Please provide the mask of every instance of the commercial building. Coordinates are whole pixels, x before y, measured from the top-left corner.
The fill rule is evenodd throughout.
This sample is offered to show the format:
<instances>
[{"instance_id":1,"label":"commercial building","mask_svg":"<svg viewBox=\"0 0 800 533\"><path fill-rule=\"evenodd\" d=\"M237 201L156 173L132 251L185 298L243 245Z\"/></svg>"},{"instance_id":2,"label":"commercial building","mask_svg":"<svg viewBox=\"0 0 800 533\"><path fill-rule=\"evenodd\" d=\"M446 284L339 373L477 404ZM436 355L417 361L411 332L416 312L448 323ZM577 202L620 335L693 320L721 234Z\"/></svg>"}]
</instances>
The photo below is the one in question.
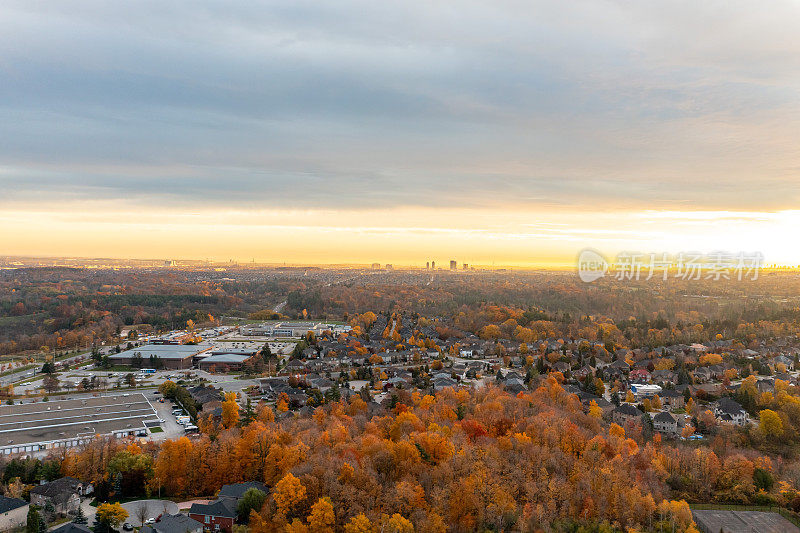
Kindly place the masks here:
<instances>
[{"instance_id":1,"label":"commercial building","mask_svg":"<svg viewBox=\"0 0 800 533\"><path fill-rule=\"evenodd\" d=\"M179 345L167 344L161 345L149 344L109 356L113 364L121 365L134 366L135 361L141 362L141 367L153 367L162 366L167 369L187 369L192 367L193 357L210 350L212 346L186 345Z\"/></svg>"},{"instance_id":2,"label":"commercial building","mask_svg":"<svg viewBox=\"0 0 800 533\"><path fill-rule=\"evenodd\" d=\"M639 400L645 398L651 398L656 395L660 394L662 392L662 388L658 385L644 384L637 384L635 383L630 385L630 389L636 399Z\"/></svg>"},{"instance_id":3,"label":"commercial building","mask_svg":"<svg viewBox=\"0 0 800 533\"><path fill-rule=\"evenodd\" d=\"M239 370L243 365L249 361L257 359L259 355L249 354L222 353L209 356L200 360L198 364L201 370L214 372L219 371Z\"/></svg>"},{"instance_id":4,"label":"commercial building","mask_svg":"<svg viewBox=\"0 0 800 533\"><path fill-rule=\"evenodd\" d=\"M330 325L318 322L266 322L261 324L244 326L240 327L240 334L246 336L261 336L284 337L300 337L304 336L309 332L319 335L324 331L333 327Z\"/></svg>"},{"instance_id":5,"label":"commercial building","mask_svg":"<svg viewBox=\"0 0 800 533\"><path fill-rule=\"evenodd\" d=\"M96 436L113 436L120 437L133 436L146 430L145 421L157 420L156 411L142 393L131 393L118 395L61 400L0 406L0 456L82 445L90 441Z\"/></svg>"}]
</instances>

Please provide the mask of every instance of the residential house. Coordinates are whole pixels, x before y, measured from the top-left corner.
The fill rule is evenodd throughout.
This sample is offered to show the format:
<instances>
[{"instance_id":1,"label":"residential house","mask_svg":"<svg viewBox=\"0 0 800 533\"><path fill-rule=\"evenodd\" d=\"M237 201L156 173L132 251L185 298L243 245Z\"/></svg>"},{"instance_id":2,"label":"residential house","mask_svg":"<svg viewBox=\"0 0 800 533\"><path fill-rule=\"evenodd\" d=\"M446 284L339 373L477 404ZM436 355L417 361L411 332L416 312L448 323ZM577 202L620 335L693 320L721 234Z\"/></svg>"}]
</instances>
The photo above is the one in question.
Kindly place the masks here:
<instances>
[{"instance_id":1,"label":"residential house","mask_svg":"<svg viewBox=\"0 0 800 533\"><path fill-rule=\"evenodd\" d=\"M774 394L775 386L775 380L771 378L765 378L761 379L757 379L756 386L759 392L760 393L769 392Z\"/></svg>"},{"instance_id":2,"label":"residential house","mask_svg":"<svg viewBox=\"0 0 800 533\"><path fill-rule=\"evenodd\" d=\"M246 482L226 485L222 487L218 495L218 499L227 499L233 501L237 504L248 490L255 489L268 494L270 489L264 484L257 481Z\"/></svg>"},{"instance_id":3,"label":"residential house","mask_svg":"<svg viewBox=\"0 0 800 533\"><path fill-rule=\"evenodd\" d=\"M711 372L708 367L699 367L694 369L693 374L696 380L702 382L709 381L711 378Z\"/></svg>"},{"instance_id":4,"label":"residential house","mask_svg":"<svg viewBox=\"0 0 800 533\"><path fill-rule=\"evenodd\" d=\"M717 401L714 406L714 415L722 422L730 423L739 426L746 426L749 422L749 418L747 413L738 402L728 397L724 397Z\"/></svg>"},{"instance_id":5,"label":"residential house","mask_svg":"<svg viewBox=\"0 0 800 533\"><path fill-rule=\"evenodd\" d=\"M80 503L80 496L88 494L92 492L93 488L91 484L86 484L72 477L64 477L57 480L34 487L30 492L30 503L38 506L44 509L48 504L52 505L55 512L64 514L76 510Z\"/></svg>"},{"instance_id":6,"label":"residential house","mask_svg":"<svg viewBox=\"0 0 800 533\"><path fill-rule=\"evenodd\" d=\"M194 503L191 507L188 514L190 518L201 523L204 531L213 531L218 532L231 533L237 516L237 512L235 502L229 499L224 498L215 500L206 504Z\"/></svg>"},{"instance_id":7,"label":"residential house","mask_svg":"<svg viewBox=\"0 0 800 533\"><path fill-rule=\"evenodd\" d=\"M439 378L434 378L433 383L434 390L438 392L439 391L448 387L455 388L459 385L457 382L449 377L441 377Z\"/></svg>"},{"instance_id":8,"label":"residential house","mask_svg":"<svg viewBox=\"0 0 800 533\"><path fill-rule=\"evenodd\" d=\"M18 526L26 524L29 505L26 501L16 498L12 498L4 496L0 496L0 531L10 531L14 529Z\"/></svg>"},{"instance_id":9,"label":"residential house","mask_svg":"<svg viewBox=\"0 0 800 533\"><path fill-rule=\"evenodd\" d=\"M672 371L667 369L659 369L652 372L651 377L652 380L657 383L670 383L674 382L676 378L676 374Z\"/></svg>"},{"instance_id":10,"label":"residential house","mask_svg":"<svg viewBox=\"0 0 800 533\"><path fill-rule=\"evenodd\" d=\"M617 359L608 365L604 370L607 380L619 379L623 379L627 375L630 370L630 367L627 362L621 359Z\"/></svg>"},{"instance_id":11,"label":"residential house","mask_svg":"<svg viewBox=\"0 0 800 533\"><path fill-rule=\"evenodd\" d=\"M685 396L674 389L664 389L659 395L660 398L664 407L668 407L671 409L680 409L684 407L685 403Z\"/></svg>"},{"instance_id":12,"label":"residential house","mask_svg":"<svg viewBox=\"0 0 800 533\"><path fill-rule=\"evenodd\" d=\"M595 369L589 365L585 365L578 369L573 372L573 377L578 379L583 380L587 377L586 376L590 374L594 375Z\"/></svg>"},{"instance_id":13,"label":"residential house","mask_svg":"<svg viewBox=\"0 0 800 533\"><path fill-rule=\"evenodd\" d=\"M629 421L637 421L641 418L642 412L631 404L622 404L612 411L612 418L613 422L624 427Z\"/></svg>"},{"instance_id":14,"label":"residential house","mask_svg":"<svg viewBox=\"0 0 800 533\"><path fill-rule=\"evenodd\" d=\"M187 390L194 401L199 405L203 406L203 405L217 401L222 401L222 392L210 386L198 385L187 389Z\"/></svg>"},{"instance_id":15,"label":"residential house","mask_svg":"<svg viewBox=\"0 0 800 533\"><path fill-rule=\"evenodd\" d=\"M202 533L205 524L184 514L175 514L177 515L164 514L153 524L143 526L138 533Z\"/></svg>"},{"instance_id":16,"label":"residential house","mask_svg":"<svg viewBox=\"0 0 800 533\"><path fill-rule=\"evenodd\" d=\"M629 374L630 379L633 381L645 383L651 380L651 375L649 371L645 368L636 368L631 370Z\"/></svg>"},{"instance_id":17,"label":"residential house","mask_svg":"<svg viewBox=\"0 0 800 533\"><path fill-rule=\"evenodd\" d=\"M677 421L669 412L663 411L656 414L653 418L653 423L654 429L660 433L663 433L669 435L676 435L678 431L677 429L678 425Z\"/></svg>"}]
</instances>

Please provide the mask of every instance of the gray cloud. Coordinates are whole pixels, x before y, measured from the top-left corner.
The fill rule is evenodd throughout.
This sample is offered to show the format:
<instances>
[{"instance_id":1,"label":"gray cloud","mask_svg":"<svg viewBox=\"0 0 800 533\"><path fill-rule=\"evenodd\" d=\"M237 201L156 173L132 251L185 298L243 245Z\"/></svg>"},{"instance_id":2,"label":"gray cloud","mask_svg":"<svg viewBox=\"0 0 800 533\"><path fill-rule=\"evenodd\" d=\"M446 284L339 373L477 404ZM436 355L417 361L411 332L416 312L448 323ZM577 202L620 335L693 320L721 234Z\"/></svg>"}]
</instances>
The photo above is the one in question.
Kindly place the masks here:
<instances>
[{"instance_id":1,"label":"gray cloud","mask_svg":"<svg viewBox=\"0 0 800 533\"><path fill-rule=\"evenodd\" d=\"M0 11L0 206L45 199L124 198L149 204L341 207L393 206L608 205L655 207L780 208L798 202L796 134L800 120L800 47L795 38L799 7L782 1L765 10L751 3L590 1L568 2L371 2L358 0L275 2L99 2L42 3L5 1Z\"/></svg>"}]
</instances>

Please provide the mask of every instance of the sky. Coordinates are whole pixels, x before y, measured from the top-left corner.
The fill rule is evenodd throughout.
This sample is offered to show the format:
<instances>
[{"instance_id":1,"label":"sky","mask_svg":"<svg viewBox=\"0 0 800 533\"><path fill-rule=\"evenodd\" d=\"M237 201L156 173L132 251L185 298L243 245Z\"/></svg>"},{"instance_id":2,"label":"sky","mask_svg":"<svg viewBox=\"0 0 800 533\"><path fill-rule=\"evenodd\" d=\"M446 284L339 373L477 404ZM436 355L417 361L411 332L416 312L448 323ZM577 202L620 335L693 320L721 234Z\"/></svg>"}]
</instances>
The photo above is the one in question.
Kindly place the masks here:
<instances>
[{"instance_id":1,"label":"sky","mask_svg":"<svg viewBox=\"0 0 800 533\"><path fill-rule=\"evenodd\" d=\"M605 252L760 251L770 263L800 264L800 249L792 244L800 228L800 21L800 2L776 1L767 10L753 2L727 1L384 1L348 0L140 2L7 0L0 4L0 251L6 255L255 260L259 262L424 264L428 260L504 265L567 265L587 246Z\"/></svg>"}]
</instances>

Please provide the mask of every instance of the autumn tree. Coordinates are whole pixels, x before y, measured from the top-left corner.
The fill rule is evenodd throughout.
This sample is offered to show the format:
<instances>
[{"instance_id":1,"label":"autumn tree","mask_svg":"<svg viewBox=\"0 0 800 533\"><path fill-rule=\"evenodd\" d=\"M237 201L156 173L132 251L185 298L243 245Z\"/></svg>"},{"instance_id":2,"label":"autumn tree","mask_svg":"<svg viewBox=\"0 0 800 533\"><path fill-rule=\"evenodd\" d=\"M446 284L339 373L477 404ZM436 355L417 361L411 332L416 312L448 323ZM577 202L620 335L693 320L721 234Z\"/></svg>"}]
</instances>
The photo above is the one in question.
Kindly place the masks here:
<instances>
[{"instance_id":1,"label":"autumn tree","mask_svg":"<svg viewBox=\"0 0 800 533\"><path fill-rule=\"evenodd\" d=\"M386 533L414 533L414 528L410 520L407 519L398 513L394 513L391 517L384 515L382 531Z\"/></svg>"},{"instance_id":2,"label":"autumn tree","mask_svg":"<svg viewBox=\"0 0 800 533\"><path fill-rule=\"evenodd\" d=\"M244 521L251 515L251 511L259 511L263 506L267 498L267 494L260 490L255 488L250 488L244 493L237 506L237 512L240 520Z\"/></svg>"},{"instance_id":3,"label":"autumn tree","mask_svg":"<svg viewBox=\"0 0 800 533\"><path fill-rule=\"evenodd\" d=\"M96 520L100 523L115 529L121 525L129 515L127 511L118 503L105 503L98 506L96 512Z\"/></svg>"},{"instance_id":4,"label":"autumn tree","mask_svg":"<svg viewBox=\"0 0 800 533\"><path fill-rule=\"evenodd\" d=\"M776 439L781 437L783 434L783 424L781 418L776 412L770 409L767 409L760 411L759 416L760 428L764 435L770 438Z\"/></svg>"},{"instance_id":5,"label":"autumn tree","mask_svg":"<svg viewBox=\"0 0 800 533\"><path fill-rule=\"evenodd\" d=\"M330 498L324 497L318 500L311 508L311 512L308 518L309 526L311 531L322 533L333 533L336 519Z\"/></svg>"},{"instance_id":6,"label":"autumn tree","mask_svg":"<svg viewBox=\"0 0 800 533\"><path fill-rule=\"evenodd\" d=\"M635 402L635 398L634 395L631 390L628 390L626 393L626 397L625 401L628 403L633 403Z\"/></svg>"},{"instance_id":7,"label":"autumn tree","mask_svg":"<svg viewBox=\"0 0 800 533\"><path fill-rule=\"evenodd\" d=\"M373 533L373 526L369 519L361 512L357 515L352 517L348 523L344 527L345 533Z\"/></svg>"},{"instance_id":8,"label":"autumn tree","mask_svg":"<svg viewBox=\"0 0 800 533\"><path fill-rule=\"evenodd\" d=\"M222 425L227 429L234 427L238 424L240 416L239 411L239 406L237 401L235 392L230 392L225 394L224 400L222 403Z\"/></svg>"},{"instance_id":9,"label":"autumn tree","mask_svg":"<svg viewBox=\"0 0 800 533\"><path fill-rule=\"evenodd\" d=\"M290 473L287 473L276 485L273 494L277 509L278 514L289 517L298 504L302 502L306 497L306 488L299 479Z\"/></svg>"}]
</instances>

